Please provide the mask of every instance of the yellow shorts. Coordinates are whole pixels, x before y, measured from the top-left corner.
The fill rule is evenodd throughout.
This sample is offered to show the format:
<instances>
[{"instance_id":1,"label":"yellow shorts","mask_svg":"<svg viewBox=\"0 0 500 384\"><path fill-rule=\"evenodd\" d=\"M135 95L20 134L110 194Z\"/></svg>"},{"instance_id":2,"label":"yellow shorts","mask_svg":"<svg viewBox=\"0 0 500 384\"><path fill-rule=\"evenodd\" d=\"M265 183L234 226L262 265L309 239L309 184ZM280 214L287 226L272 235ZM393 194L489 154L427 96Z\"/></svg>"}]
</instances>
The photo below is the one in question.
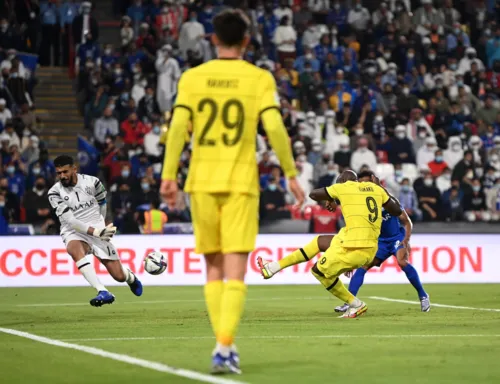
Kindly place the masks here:
<instances>
[{"instance_id":1,"label":"yellow shorts","mask_svg":"<svg viewBox=\"0 0 500 384\"><path fill-rule=\"evenodd\" d=\"M377 251L377 247L367 248L346 248L341 245L342 238L335 236L332 241L328 250L324 253L322 258L317 263L317 268L327 278L332 278L334 279L340 276L344 273L368 264L372 261L375 256Z\"/></svg>"},{"instance_id":2,"label":"yellow shorts","mask_svg":"<svg viewBox=\"0 0 500 384\"><path fill-rule=\"evenodd\" d=\"M192 219L197 253L202 254L221 253L225 254L232 253L247 253L254 250L258 229L258 220L259 200L258 196L239 193L210 193L194 192L190 197Z\"/></svg>"}]
</instances>

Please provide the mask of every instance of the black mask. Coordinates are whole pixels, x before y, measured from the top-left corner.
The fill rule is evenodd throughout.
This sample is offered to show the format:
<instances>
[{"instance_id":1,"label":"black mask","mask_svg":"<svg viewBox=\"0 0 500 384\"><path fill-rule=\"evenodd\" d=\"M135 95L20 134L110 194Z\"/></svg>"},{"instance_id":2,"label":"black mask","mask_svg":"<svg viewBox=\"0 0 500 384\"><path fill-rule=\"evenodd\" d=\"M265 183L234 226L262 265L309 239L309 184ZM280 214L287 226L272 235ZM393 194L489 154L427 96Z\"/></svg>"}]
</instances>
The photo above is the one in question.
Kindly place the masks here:
<instances>
[{"instance_id":1,"label":"black mask","mask_svg":"<svg viewBox=\"0 0 500 384\"><path fill-rule=\"evenodd\" d=\"M45 188L45 184L41 183L37 183L39 184L35 184L37 185L35 186L37 190L43 190Z\"/></svg>"}]
</instances>

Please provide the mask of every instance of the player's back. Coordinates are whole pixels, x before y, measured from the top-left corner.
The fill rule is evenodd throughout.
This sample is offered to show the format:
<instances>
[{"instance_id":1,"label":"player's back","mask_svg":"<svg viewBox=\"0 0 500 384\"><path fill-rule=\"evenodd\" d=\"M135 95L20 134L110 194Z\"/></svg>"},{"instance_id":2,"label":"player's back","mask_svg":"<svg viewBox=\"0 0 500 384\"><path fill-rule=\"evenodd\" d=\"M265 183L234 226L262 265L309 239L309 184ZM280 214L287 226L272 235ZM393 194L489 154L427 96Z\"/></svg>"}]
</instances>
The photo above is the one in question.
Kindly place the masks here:
<instances>
[{"instance_id":1,"label":"player's back","mask_svg":"<svg viewBox=\"0 0 500 384\"><path fill-rule=\"evenodd\" d=\"M363 248L376 247L378 242L382 220L382 206L389 198L387 194L382 188L371 182L360 182L346 181L348 182L333 185L327 188L330 197L340 200L342 212L346 223L343 241L343 246L350 248Z\"/></svg>"},{"instance_id":2,"label":"player's back","mask_svg":"<svg viewBox=\"0 0 500 384\"><path fill-rule=\"evenodd\" d=\"M193 148L186 188L187 192L238 192L258 194L258 176L256 156L256 144L257 126L261 112L267 108L278 107L275 83L270 73L242 60L216 59L187 71L182 77L179 86L179 95L182 95L182 100L176 100L176 107L186 107L191 111L193 124L192 144Z\"/></svg>"},{"instance_id":3,"label":"player's back","mask_svg":"<svg viewBox=\"0 0 500 384\"><path fill-rule=\"evenodd\" d=\"M399 238L403 232L404 235L405 230L401 225L398 217L390 215L385 209L382 209L382 223L380 232L379 241L383 241L390 242L395 240Z\"/></svg>"}]
</instances>

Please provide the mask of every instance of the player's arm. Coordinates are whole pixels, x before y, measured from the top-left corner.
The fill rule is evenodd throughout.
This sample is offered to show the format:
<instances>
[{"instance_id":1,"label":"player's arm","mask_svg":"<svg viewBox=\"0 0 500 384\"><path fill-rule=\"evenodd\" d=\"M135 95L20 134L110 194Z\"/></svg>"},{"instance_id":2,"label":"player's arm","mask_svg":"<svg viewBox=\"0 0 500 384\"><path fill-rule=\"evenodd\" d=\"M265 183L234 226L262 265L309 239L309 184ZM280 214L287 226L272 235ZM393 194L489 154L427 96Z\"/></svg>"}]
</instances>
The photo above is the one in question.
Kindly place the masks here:
<instances>
[{"instance_id":1,"label":"player's arm","mask_svg":"<svg viewBox=\"0 0 500 384\"><path fill-rule=\"evenodd\" d=\"M76 218L70 208L63 200L58 192L54 191L49 191L48 195L49 201L60 221L66 224L76 231L81 233L100 238L104 240L109 241L116 232L116 227L110 225L103 228L95 228L87 224Z\"/></svg>"},{"instance_id":2,"label":"player's arm","mask_svg":"<svg viewBox=\"0 0 500 384\"><path fill-rule=\"evenodd\" d=\"M413 224L410 218L407 213L404 209L402 209L402 213L399 217L400 222L405 229L406 232L404 237L403 242L405 245L405 247L409 247L408 246L412 232Z\"/></svg>"},{"instance_id":3,"label":"player's arm","mask_svg":"<svg viewBox=\"0 0 500 384\"><path fill-rule=\"evenodd\" d=\"M106 219L107 211L107 201L106 199L107 193L105 188L101 181L97 178L94 178L94 196L96 199L98 203L101 216L105 219Z\"/></svg>"},{"instance_id":4,"label":"player's arm","mask_svg":"<svg viewBox=\"0 0 500 384\"><path fill-rule=\"evenodd\" d=\"M304 192L296 180L297 172L292 153L290 143L290 139L284 125L279 106L279 98L274 79L270 73L265 73L262 83L264 88L261 101L260 116L269 141L277 156L286 178L289 180L289 188L297 200L297 205L302 205L304 198Z\"/></svg>"},{"instance_id":5,"label":"player's arm","mask_svg":"<svg viewBox=\"0 0 500 384\"><path fill-rule=\"evenodd\" d=\"M179 81L177 99L174 108L173 116L169 127L163 165L162 176L162 180L175 181L176 183L179 163L181 155L185 145L188 128L189 123L192 117L192 110L189 104L189 98L187 80L188 82L187 76L190 72L186 72Z\"/></svg>"},{"instance_id":6,"label":"player's arm","mask_svg":"<svg viewBox=\"0 0 500 384\"><path fill-rule=\"evenodd\" d=\"M336 185L331 185L331 186L323 188L314 189L309 195L311 199L317 202L329 202L330 207L337 208L334 206L340 204L338 194L336 189Z\"/></svg>"}]
</instances>

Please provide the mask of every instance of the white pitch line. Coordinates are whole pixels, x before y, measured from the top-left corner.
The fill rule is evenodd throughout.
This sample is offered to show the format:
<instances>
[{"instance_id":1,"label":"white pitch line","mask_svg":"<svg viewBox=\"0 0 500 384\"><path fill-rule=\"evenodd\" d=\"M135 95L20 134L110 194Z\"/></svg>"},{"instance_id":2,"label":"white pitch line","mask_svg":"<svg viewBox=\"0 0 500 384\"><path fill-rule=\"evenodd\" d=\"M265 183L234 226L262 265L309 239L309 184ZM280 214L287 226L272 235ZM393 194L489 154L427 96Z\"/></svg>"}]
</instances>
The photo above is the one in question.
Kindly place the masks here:
<instances>
[{"instance_id":1,"label":"white pitch line","mask_svg":"<svg viewBox=\"0 0 500 384\"><path fill-rule=\"evenodd\" d=\"M474 310L479 311L500 312L500 309L488 308L483 308L463 306L458 306L442 304L439 304L431 302L431 306L438 307L456 309ZM420 305L420 302L416 301L412 301L399 299L395 299L384 297L372 296L367 297L370 299L382 301L402 303L414 305Z\"/></svg>"},{"instance_id":2,"label":"white pitch line","mask_svg":"<svg viewBox=\"0 0 500 384\"><path fill-rule=\"evenodd\" d=\"M111 359L117 361L173 375L203 382L215 384L244 384L244 382L221 378L184 369L172 367L161 363L146 360L122 354L115 353L92 347L69 343L62 341L39 336L29 333L7 328L0 328L0 332L25 338L47 344L55 346L79 351L93 355Z\"/></svg>"},{"instance_id":3,"label":"white pitch line","mask_svg":"<svg viewBox=\"0 0 500 384\"><path fill-rule=\"evenodd\" d=\"M475 337L473 338L486 337L495 338L500 337L500 334L416 334L384 335L342 335L313 335L309 336L305 335L288 335L266 336L239 336L238 339L300 339L305 338L309 339L313 338L322 339L334 339L357 338L390 339L419 338L462 338ZM63 339L63 341L126 341L149 340L193 340L214 339L214 336L180 336L164 337L161 336L157 337L129 337L107 338L92 338L70 339Z\"/></svg>"},{"instance_id":4,"label":"white pitch line","mask_svg":"<svg viewBox=\"0 0 500 384\"><path fill-rule=\"evenodd\" d=\"M248 298L247 301L274 301L307 300L330 300L330 297L326 296L319 296L315 297L297 297L293 298L285 297L278 297ZM180 299L166 300L146 301L142 301L139 299L135 301L130 301L118 302L116 303L123 304L152 304L173 303L196 302L205 302L205 299L188 299L184 300ZM86 306L90 305L86 302L82 302L78 303L46 303L24 304L16 304L15 307L53 307L76 306Z\"/></svg>"}]
</instances>

